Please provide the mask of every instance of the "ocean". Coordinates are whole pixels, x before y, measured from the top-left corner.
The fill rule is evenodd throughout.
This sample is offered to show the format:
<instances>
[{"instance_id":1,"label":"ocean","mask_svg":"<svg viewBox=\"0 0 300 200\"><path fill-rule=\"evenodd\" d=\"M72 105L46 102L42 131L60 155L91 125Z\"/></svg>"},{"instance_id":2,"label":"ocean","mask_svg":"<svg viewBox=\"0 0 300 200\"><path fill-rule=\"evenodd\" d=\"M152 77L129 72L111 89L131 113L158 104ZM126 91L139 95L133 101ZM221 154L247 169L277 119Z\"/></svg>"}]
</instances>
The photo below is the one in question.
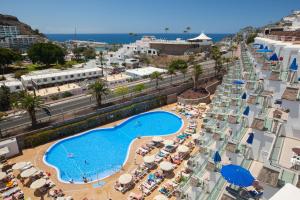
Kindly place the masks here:
<instances>
[{"instance_id":1,"label":"ocean","mask_svg":"<svg viewBox=\"0 0 300 200\"><path fill-rule=\"evenodd\" d=\"M126 44L134 42L137 40L142 38L143 36L148 35L154 36L159 39L175 40L176 38L187 39L192 38L197 36L200 34L188 33L178 33L180 34L172 33L139 33L139 34L132 36L134 35L124 34L77 34L76 36L76 40L92 41L108 43L109 44ZM62 42L75 39L75 35L73 34L46 34L47 38L54 41ZM232 36L232 34L207 34L208 36L212 38L214 42L217 42L228 36Z\"/></svg>"}]
</instances>

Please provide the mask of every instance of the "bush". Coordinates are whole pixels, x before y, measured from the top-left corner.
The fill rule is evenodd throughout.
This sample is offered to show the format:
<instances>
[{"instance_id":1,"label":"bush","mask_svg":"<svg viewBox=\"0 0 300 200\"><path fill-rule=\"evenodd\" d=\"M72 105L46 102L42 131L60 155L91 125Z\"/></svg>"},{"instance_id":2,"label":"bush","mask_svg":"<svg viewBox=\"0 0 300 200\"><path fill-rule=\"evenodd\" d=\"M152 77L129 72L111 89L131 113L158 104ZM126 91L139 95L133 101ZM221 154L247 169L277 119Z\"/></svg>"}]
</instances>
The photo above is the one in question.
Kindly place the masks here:
<instances>
[{"instance_id":1,"label":"bush","mask_svg":"<svg viewBox=\"0 0 300 200\"><path fill-rule=\"evenodd\" d=\"M70 92L66 91L67 92L63 92L61 95L62 98L65 98L73 96L74 95Z\"/></svg>"},{"instance_id":2,"label":"bush","mask_svg":"<svg viewBox=\"0 0 300 200\"><path fill-rule=\"evenodd\" d=\"M15 72L14 75L15 78L20 79L22 75L28 74L27 73L27 71L25 70L19 70Z\"/></svg>"},{"instance_id":3,"label":"bush","mask_svg":"<svg viewBox=\"0 0 300 200\"><path fill-rule=\"evenodd\" d=\"M50 99L54 101L59 99L59 95L57 94L53 94L55 95L51 95L50 98Z\"/></svg>"},{"instance_id":4,"label":"bush","mask_svg":"<svg viewBox=\"0 0 300 200\"><path fill-rule=\"evenodd\" d=\"M154 99L134 104L106 113L100 115L96 115L84 120L77 122L70 123L65 125L48 130L46 130L30 135L26 135L24 139L24 147L27 148L33 147L58 139L76 134L92 128L94 128L103 124L122 119L130 116L136 114L140 113L159 106L166 104L166 100L167 100L166 96L162 96Z\"/></svg>"}]
</instances>

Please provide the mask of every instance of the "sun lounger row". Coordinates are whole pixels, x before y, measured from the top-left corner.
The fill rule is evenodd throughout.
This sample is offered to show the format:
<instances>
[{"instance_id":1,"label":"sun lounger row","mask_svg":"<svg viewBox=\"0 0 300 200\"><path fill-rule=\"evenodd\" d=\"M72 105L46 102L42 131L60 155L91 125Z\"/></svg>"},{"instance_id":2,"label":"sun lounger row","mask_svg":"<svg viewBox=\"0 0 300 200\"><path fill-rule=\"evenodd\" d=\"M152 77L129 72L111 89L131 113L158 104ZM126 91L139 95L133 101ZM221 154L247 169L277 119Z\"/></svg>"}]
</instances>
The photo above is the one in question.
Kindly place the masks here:
<instances>
[{"instance_id":1,"label":"sun lounger row","mask_svg":"<svg viewBox=\"0 0 300 200\"><path fill-rule=\"evenodd\" d=\"M160 183L164 180L164 176L162 171L160 170L157 171L157 172L149 174L147 180L140 185L139 188L145 196L151 195L150 194L151 192L157 188Z\"/></svg>"}]
</instances>

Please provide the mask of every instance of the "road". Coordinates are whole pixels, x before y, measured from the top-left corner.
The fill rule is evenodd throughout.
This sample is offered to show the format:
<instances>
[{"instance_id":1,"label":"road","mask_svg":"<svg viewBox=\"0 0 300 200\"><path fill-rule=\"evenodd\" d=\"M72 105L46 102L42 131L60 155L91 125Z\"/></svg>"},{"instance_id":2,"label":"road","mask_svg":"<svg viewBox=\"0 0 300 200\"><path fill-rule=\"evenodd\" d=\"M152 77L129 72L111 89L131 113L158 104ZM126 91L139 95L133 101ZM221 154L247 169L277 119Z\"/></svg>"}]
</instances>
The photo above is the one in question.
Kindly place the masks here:
<instances>
[{"instance_id":1,"label":"road","mask_svg":"<svg viewBox=\"0 0 300 200\"><path fill-rule=\"evenodd\" d=\"M91 98L91 95L80 95L80 96L65 101L61 101L56 103L52 103L46 104L49 108L53 117L56 116L60 116L63 118L65 114L71 113L77 111L86 109L96 105L96 102L94 98ZM16 118L6 119L0 122L0 128L4 133L6 129L7 130L21 126L26 125L31 123L30 119L27 113L25 113ZM137 84L143 83L146 89L142 91L144 93L150 91L156 90L156 83L148 78L138 81L129 83L125 86L129 88L129 89L134 87ZM173 75L172 80L172 84L179 84L184 82L192 77L192 72L189 70L186 75L184 80L183 74L178 73L177 75ZM214 67L213 63L203 64L203 72L202 77L210 75L214 73ZM171 75L164 75L162 80L159 81L159 88L165 88L170 86L171 80ZM116 101L121 100L124 96L116 96L113 94L109 94L103 99L103 103L107 103ZM48 120L49 116L44 113L43 111L39 110L36 114L37 120ZM134 94L129 93L124 97L129 97Z\"/></svg>"}]
</instances>

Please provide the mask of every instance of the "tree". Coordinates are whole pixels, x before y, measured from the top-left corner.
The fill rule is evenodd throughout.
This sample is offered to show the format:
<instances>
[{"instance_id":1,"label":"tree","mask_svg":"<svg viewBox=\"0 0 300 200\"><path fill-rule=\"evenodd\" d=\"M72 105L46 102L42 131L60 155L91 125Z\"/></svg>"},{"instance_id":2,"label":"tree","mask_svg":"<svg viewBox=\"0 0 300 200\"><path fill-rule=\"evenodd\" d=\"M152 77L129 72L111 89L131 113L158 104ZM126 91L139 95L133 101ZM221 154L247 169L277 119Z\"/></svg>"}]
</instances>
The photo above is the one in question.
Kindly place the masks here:
<instances>
[{"instance_id":1,"label":"tree","mask_svg":"<svg viewBox=\"0 0 300 200\"><path fill-rule=\"evenodd\" d=\"M87 59L94 59L96 57L96 53L94 48L88 47L84 49L83 53L82 53L86 60Z\"/></svg>"},{"instance_id":2,"label":"tree","mask_svg":"<svg viewBox=\"0 0 300 200\"><path fill-rule=\"evenodd\" d=\"M114 93L118 96L123 96L123 100L125 97L125 95L129 93L129 91L128 87L124 86L119 86L121 87L117 87L114 92L116 92Z\"/></svg>"},{"instance_id":3,"label":"tree","mask_svg":"<svg viewBox=\"0 0 300 200\"><path fill-rule=\"evenodd\" d=\"M11 100L10 102L11 95L10 90L7 86L3 85L0 88L0 111L6 111L10 109L11 107Z\"/></svg>"},{"instance_id":4,"label":"tree","mask_svg":"<svg viewBox=\"0 0 300 200\"><path fill-rule=\"evenodd\" d=\"M4 48L0 48L0 65L2 69L2 75L4 75L5 68L7 68L7 66L15 61L19 60L21 59L21 55L17 53L10 49Z\"/></svg>"},{"instance_id":5,"label":"tree","mask_svg":"<svg viewBox=\"0 0 300 200\"><path fill-rule=\"evenodd\" d=\"M64 61L65 51L59 46L49 42L50 43L37 43L31 46L28 51L28 56L32 61L34 63L40 62L44 64L49 67L50 65L55 63L64 64Z\"/></svg>"},{"instance_id":6,"label":"tree","mask_svg":"<svg viewBox=\"0 0 300 200\"><path fill-rule=\"evenodd\" d=\"M215 62L215 74L219 73L221 71L221 67L223 67L219 64L221 64L221 54L220 50L218 46L213 46L212 49L212 53L211 51L212 57L212 58Z\"/></svg>"},{"instance_id":7,"label":"tree","mask_svg":"<svg viewBox=\"0 0 300 200\"><path fill-rule=\"evenodd\" d=\"M186 26L186 32L188 33L191 29L192 28L188 26L187 28Z\"/></svg>"},{"instance_id":8,"label":"tree","mask_svg":"<svg viewBox=\"0 0 300 200\"><path fill-rule=\"evenodd\" d=\"M33 94L26 92L24 92L23 95L23 97L19 99L16 105L18 107L27 111L31 119L32 126L35 127L37 124L36 113L36 109L38 108L42 108L42 104L43 102L40 96L37 96Z\"/></svg>"},{"instance_id":9,"label":"tree","mask_svg":"<svg viewBox=\"0 0 300 200\"><path fill-rule=\"evenodd\" d=\"M100 51L99 56L100 63L102 71L102 76L104 76L104 72L103 65L104 63L103 62L104 60L103 51Z\"/></svg>"},{"instance_id":10,"label":"tree","mask_svg":"<svg viewBox=\"0 0 300 200\"><path fill-rule=\"evenodd\" d=\"M232 54L232 59L233 57L233 53L237 48L237 46L236 45L232 45L229 49L230 50Z\"/></svg>"},{"instance_id":11,"label":"tree","mask_svg":"<svg viewBox=\"0 0 300 200\"><path fill-rule=\"evenodd\" d=\"M165 33L168 33L169 29L167 26L164 30L165 30Z\"/></svg>"},{"instance_id":12,"label":"tree","mask_svg":"<svg viewBox=\"0 0 300 200\"><path fill-rule=\"evenodd\" d=\"M249 34L247 38L246 43L249 44L254 42L254 38L257 37L257 33L252 33L250 34Z\"/></svg>"},{"instance_id":13,"label":"tree","mask_svg":"<svg viewBox=\"0 0 300 200\"><path fill-rule=\"evenodd\" d=\"M102 104L102 97L103 95L107 95L110 91L102 81L96 80L94 84L89 85L89 89L92 95L96 98L97 104L100 107Z\"/></svg>"},{"instance_id":14,"label":"tree","mask_svg":"<svg viewBox=\"0 0 300 200\"><path fill-rule=\"evenodd\" d=\"M193 88L195 92L197 89L198 81L200 76L203 72L202 66L200 65L194 64L196 65L192 65L192 70L193 68L192 75L193 73L192 78L194 83L194 87Z\"/></svg>"},{"instance_id":15,"label":"tree","mask_svg":"<svg viewBox=\"0 0 300 200\"><path fill-rule=\"evenodd\" d=\"M136 92L141 92L146 88L145 85L146 84L141 83L136 85L135 86L133 90Z\"/></svg>"},{"instance_id":16,"label":"tree","mask_svg":"<svg viewBox=\"0 0 300 200\"><path fill-rule=\"evenodd\" d=\"M163 79L161 75L161 73L160 73L156 71L154 72L150 75L151 80L155 80L156 82L156 90L158 87L158 81Z\"/></svg>"},{"instance_id":17,"label":"tree","mask_svg":"<svg viewBox=\"0 0 300 200\"><path fill-rule=\"evenodd\" d=\"M168 73L171 77L170 78L170 84L172 84L173 79L173 75L176 75L176 69L174 68L175 67L170 64L168 67Z\"/></svg>"},{"instance_id":18,"label":"tree","mask_svg":"<svg viewBox=\"0 0 300 200\"><path fill-rule=\"evenodd\" d=\"M183 60L179 59L172 61L170 65L172 67L176 70L180 71L184 76L184 80L185 80L185 76L187 72L188 66L187 62Z\"/></svg>"}]
</instances>

